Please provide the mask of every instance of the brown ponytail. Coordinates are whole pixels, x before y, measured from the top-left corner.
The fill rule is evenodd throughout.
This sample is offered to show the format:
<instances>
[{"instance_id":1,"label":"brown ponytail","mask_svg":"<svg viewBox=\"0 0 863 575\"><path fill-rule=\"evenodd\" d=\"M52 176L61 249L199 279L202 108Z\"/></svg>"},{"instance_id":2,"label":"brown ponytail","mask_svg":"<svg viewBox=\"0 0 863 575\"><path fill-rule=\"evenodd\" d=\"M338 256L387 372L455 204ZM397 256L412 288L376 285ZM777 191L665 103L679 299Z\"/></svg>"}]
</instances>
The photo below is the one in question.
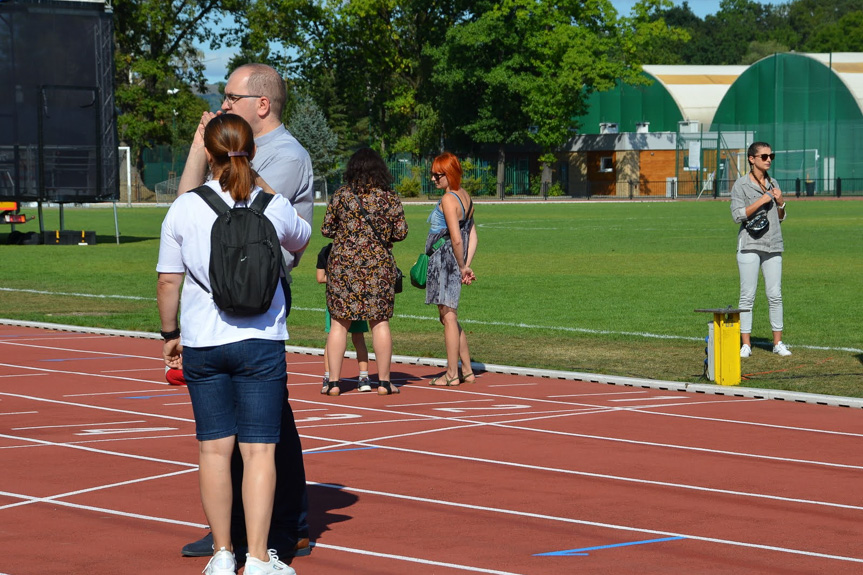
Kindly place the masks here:
<instances>
[{"instance_id":1,"label":"brown ponytail","mask_svg":"<svg viewBox=\"0 0 863 575\"><path fill-rule=\"evenodd\" d=\"M222 114L213 118L207 125L204 135L205 147L212 157L214 168L222 169L219 180L223 191L228 191L235 202L248 201L255 182L256 174L250 165L255 152L253 132L249 124L240 116L233 114Z\"/></svg>"}]
</instances>

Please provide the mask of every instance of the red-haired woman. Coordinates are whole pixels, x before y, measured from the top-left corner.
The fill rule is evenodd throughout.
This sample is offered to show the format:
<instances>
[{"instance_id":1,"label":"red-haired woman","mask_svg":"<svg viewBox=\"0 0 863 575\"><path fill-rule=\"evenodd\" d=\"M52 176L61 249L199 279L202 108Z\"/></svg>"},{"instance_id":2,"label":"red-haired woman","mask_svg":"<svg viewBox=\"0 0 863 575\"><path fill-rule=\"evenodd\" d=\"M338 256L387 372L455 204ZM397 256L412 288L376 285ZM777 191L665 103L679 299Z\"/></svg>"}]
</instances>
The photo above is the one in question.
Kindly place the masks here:
<instances>
[{"instance_id":1,"label":"red-haired woman","mask_svg":"<svg viewBox=\"0 0 863 575\"><path fill-rule=\"evenodd\" d=\"M469 193L461 187L462 170L456 155L446 152L436 157L433 163L431 176L437 188L446 191L428 219L431 226L426 245L427 252L438 246L429 257L426 291L426 304L434 304L438 306L440 320L444 327L447 367L445 374L430 381L431 386L456 386L464 382L473 383L475 379L472 369L466 336L458 320L457 313L462 285L469 285L477 279L470 266L477 247L477 236L473 218L473 205ZM460 359L462 371L460 376L458 366Z\"/></svg>"}]
</instances>

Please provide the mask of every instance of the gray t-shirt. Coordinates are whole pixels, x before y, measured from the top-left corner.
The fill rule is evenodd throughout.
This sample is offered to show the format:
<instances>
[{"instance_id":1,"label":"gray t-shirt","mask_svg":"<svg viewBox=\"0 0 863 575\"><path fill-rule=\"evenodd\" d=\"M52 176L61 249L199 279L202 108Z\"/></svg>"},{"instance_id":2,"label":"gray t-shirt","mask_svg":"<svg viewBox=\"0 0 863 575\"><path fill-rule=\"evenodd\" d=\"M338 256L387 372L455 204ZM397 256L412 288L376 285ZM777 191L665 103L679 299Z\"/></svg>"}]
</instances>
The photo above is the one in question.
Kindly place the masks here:
<instances>
[{"instance_id":1,"label":"gray t-shirt","mask_svg":"<svg viewBox=\"0 0 863 575\"><path fill-rule=\"evenodd\" d=\"M313 170L310 156L300 143L281 123L277 128L266 134L255 139L257 150L251 165L273 190L286 198L296 210L299 216L312 225L313 211ZM299 263L302 252L288 252L283 250L288 273Z\"/></svg>"}]
</instances>

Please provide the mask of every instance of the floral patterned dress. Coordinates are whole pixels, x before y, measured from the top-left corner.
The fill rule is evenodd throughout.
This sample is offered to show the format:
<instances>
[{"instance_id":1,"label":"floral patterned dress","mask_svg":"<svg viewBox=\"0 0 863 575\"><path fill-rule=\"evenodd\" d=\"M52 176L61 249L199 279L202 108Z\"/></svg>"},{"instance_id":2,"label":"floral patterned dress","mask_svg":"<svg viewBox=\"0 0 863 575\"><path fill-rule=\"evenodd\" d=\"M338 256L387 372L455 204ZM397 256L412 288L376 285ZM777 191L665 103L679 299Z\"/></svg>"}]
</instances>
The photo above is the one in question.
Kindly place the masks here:
<instances>
[{"instance_id":1,"label":"floral patterned dress","mask_svg":"<svg viewBox=\"0 0 863 575\"><path fill-rule=\"evenodd\" d=\"M325 215L321 231L324 236L333 239L333 245L327 265L327 281L326 292L327 306L333 318L347 320L387 320L393 316L395 293L396 264L391 254L392 242L404 240L409 231L401 202L395 192L378 188L344 186L336 191ZM361 215L360 202L369 215L369 220L377 232L373 231L368 221ZM385 248L378 236L388 242Z\"/></svg>"}]
</instances>

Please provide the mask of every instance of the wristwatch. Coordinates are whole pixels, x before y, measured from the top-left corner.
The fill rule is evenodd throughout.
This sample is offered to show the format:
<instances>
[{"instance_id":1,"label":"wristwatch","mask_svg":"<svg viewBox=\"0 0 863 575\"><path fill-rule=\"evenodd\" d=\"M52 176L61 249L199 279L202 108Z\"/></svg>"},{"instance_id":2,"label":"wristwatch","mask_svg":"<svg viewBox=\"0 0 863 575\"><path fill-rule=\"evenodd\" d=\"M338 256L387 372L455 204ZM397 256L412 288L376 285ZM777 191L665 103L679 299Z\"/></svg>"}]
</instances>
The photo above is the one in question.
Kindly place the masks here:
<instances>
[{"instance_id":1,"label":"wristwatch","mask_svg":"<svg viewBox=\"0 0 863 575\"><path fill-rule=\"evenodd\" d=\"M169 332L160 331L161 338L165 341L169 341L180 338L180 334L181 332L179 328Z\"/></svg>"}]
</instances>

